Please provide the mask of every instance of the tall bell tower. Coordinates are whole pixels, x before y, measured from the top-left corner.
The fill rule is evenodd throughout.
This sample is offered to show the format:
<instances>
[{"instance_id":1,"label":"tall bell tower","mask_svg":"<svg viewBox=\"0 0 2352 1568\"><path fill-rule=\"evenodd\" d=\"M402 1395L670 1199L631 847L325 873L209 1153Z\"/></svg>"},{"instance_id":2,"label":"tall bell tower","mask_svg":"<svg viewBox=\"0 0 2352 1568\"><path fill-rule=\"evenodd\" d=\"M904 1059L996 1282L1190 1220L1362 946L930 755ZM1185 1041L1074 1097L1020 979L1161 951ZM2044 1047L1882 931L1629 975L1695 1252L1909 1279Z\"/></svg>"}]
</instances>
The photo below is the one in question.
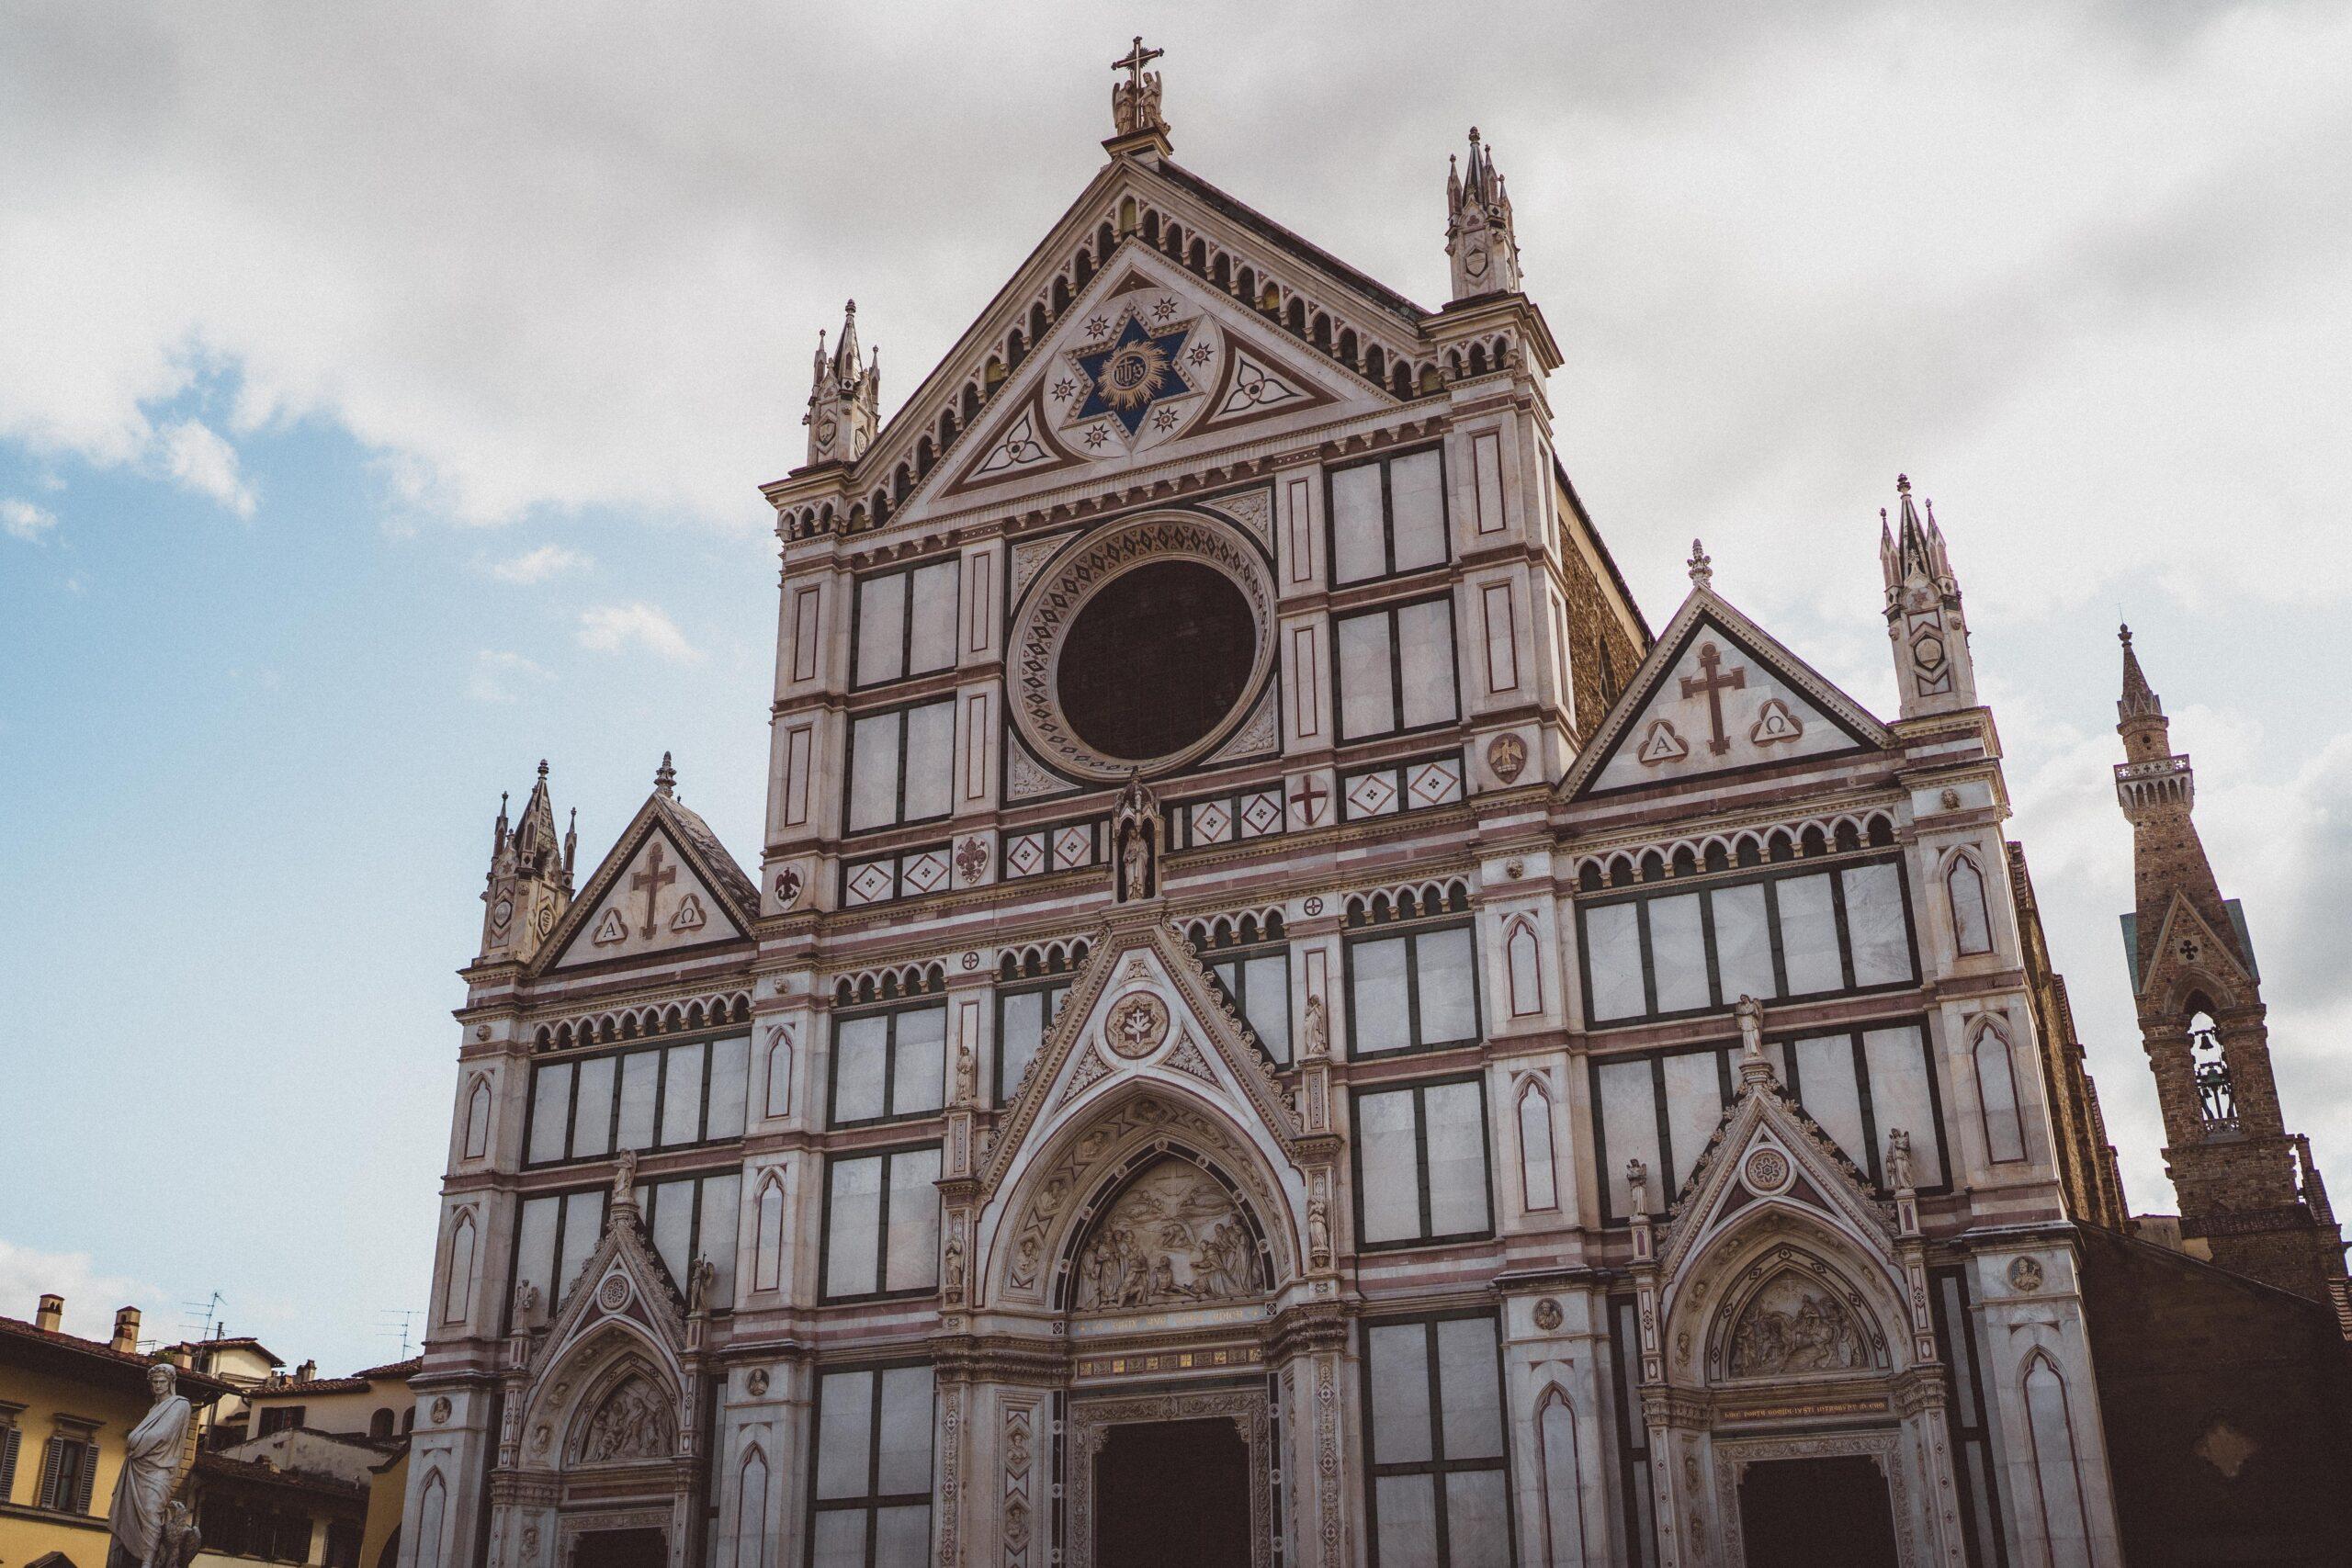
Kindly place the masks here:
<instances>
[{"instance_id":1,"label":"tall bell tower","mask_svg":"<svg viewBox=\"0 0 2352 1568\"><path fill-rule=\"evenodd\" d=\"M2171 750L2166 716L2143 671L2125 626L2119 729L2128 759L2114 769L2119 803L2134 829L2136 908L2122 919L2143 1039L2157 1084L2167 1139L2165 1160L2179 1200L2183 1239L2222 1266L2301 1295L2344 1303L2346 1289L2343 1243L2305 1135L2286 1132L2269 1056L2260 978L2240 906L2222 897L2192 819L2193 775L2188 756Z\"/></svg>"}]
</instances>

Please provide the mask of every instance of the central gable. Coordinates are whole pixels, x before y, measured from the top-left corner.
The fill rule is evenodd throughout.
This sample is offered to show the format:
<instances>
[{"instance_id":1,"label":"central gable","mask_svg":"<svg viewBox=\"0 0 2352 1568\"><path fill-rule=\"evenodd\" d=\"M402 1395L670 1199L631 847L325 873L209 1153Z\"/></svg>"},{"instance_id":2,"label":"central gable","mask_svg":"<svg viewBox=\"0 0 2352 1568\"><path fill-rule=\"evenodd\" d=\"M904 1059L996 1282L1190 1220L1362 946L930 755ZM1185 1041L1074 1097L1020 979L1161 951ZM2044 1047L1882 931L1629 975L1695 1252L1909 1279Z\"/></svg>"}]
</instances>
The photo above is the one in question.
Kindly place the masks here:
<instances>
[{"instance_id":1,"label":"central gable","mask_svg":"<svg viewBox=\"0 0 2352 1568\"><path fill-rule=\"evenodd\" d=\"M935 503L951 505L979 494L1013 494L1068 481L1097 468L1160 460L1211 447L1239 430L1306 416L1317 421L1388 406L1388 394L1293 341L1233 299L1140 244L1125 245L992 400L993 410L958 445L948 464L921 492Z\"/></svg>"}]
</instances>

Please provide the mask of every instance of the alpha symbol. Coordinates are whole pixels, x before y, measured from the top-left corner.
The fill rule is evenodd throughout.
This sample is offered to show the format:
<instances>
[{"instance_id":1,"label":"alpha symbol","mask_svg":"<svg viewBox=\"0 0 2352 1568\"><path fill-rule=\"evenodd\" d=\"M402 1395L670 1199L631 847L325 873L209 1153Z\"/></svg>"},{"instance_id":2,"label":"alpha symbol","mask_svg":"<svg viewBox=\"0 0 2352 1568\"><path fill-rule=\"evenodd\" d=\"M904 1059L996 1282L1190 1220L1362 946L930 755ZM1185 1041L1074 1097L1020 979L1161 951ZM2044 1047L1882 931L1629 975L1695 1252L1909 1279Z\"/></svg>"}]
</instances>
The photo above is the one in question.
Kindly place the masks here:
<instances>
[{"instance_id":1,"label":"alpha symbol","mask_svg":"<svg viewBox=\"0 0 2352 1568\"><path fill-rule=\"evenodd\" d=\"M1636 760L1644 765L1653 766L1685 758L1689 753L1688 748L1674 729L1670 721L1662 717L1653 720L1635 753Z\"/></svg>"},{"instance_id":2,"label":"alpha symbol","mask_svg":"<svg viewBox=\"0 0 2352 1568\"><path fill-rule=\"evenodd\" d=\"M1704 695L1708 703L1711 726L1710 751L1720 756L1729 750L1731 742L1724 729L1721 694L1724 690L1745 689L1745 667L1720 672L1721 655L1712 641L1701 645L1698 655L1702 677L1682 676L1679 688L1684 698Z\"/></svg>"},{"instance_id":3,"label":"alpha symbol","mask_svg":"<svg viewBox=\"0 0 2352 1568\"><path fill-rule=\"evenodd\" d=\"M662 842L657 839L652 846L646 870L632 874L630 884L632 891L643 891L646 896L645 914L640 934L647 939L654 937L657 931L654 909L660 889L676 881L677 874L674 866L663 867L662 863Z\"/></svg>"}]
</instances>

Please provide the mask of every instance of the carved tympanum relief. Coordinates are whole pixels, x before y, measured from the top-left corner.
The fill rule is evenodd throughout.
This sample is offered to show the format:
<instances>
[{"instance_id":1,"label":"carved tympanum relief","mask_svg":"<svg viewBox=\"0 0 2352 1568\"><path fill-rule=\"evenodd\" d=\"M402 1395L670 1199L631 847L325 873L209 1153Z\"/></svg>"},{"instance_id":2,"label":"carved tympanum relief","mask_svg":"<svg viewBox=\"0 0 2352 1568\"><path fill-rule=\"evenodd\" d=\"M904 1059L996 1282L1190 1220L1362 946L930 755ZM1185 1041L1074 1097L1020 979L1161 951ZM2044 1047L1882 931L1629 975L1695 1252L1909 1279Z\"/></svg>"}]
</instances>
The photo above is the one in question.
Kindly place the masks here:
<instances>
[{"instance_id":1,"label":"carved tympanum relief","mask_svg":"<svg viewBox=\"0 0 2352 1568\"><path fill-rule=\"evenodd\" d=\"M1187 1161L1170 1157L1148 1168L1113 1205L1080 1254L1077 1306L1081 1310L1122 1310L1231 1300L1254 1294L1262 1287L1252 1236L1230 1196L1218 1182Z\"/></svg>"},{"instance_id":2,"label":"carved tympanum relief","mask_svg":"<svg viewBox=\"0 0 2352 1568\"><path fill-rule=\"evenodd\" d=\"M613 1461L668 1457L673 1449L671 1415L665 1404L644 1379L632 1376L616 1387L596 1412L582 1442L581 1460L591 1462Z\"/></svg>"},{"instance_id":3,"label":"carved tympanum relief","mask_svg":"<svg viewBox=\"0 0 2352 1568\"><path fill-rule=\"evenodd\" d=\"M1814 1281L1792 1270L1780 1275L1757 1292L1743 1310L1732 1334L1728 1371L1736 1377L1767 1377L1792 1373L1838 1371L1870 1366L1871 1359L1868 1344L1845 1305Z\"/></svg>"}]
</instances>

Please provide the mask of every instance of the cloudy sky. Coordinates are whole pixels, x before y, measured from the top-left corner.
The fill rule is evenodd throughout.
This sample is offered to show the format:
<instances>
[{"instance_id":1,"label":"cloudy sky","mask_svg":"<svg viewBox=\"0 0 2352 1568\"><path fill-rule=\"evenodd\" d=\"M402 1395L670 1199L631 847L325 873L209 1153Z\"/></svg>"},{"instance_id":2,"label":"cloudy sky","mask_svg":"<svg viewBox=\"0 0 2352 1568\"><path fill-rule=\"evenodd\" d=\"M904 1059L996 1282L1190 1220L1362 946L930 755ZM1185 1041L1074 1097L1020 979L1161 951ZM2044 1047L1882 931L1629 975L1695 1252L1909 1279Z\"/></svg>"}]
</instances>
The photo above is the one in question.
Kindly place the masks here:
<instances>
[{"instance_id":1,"label":"cloudy sky","mask_svg":"<svg viewBox=\"0 0 2352 1568\"><path fill-rule=\"evenodd\" d=\"M797 462L809 348L853 293L890 396L911 387L1100 165L1112 60L1139 28L1159 45L1179 160L1423 303L1442 303L1444 159L1479 124L1510 177L1529 281L1567 355L1551 387L1564 457L1655 624L1673 611L1691 536L1705 536L1723 589L1881 713L1893 705L1873 547L1899 469L1934 498L1951 537L2028 845L2139 1209L2168 1208L2154 1098L2135 1041L2114 917L2129 902L2129 836L2109 792L2120 611L2199 766L2201 828L2259 945L2290 1122L2317 1135L2337 1193L2352 1199L2352 970L2338 956L2352 858L2342 488L2352 389L2352 11L2339 5L1478 6L1433 28L1426 8L1204 4L827 7L104 6L19 0L0 36L0 765L9 782L0 841L0 1036L16 1146L0 1198L0 1314L58 1288L85 1333L131 1300L166 1334L217 1289L230 1326L337 1371L396 1354L399 1312L423 1305L454 1070L456 970L475 949L491 817L544 755L593 858L675 750L684 792L746 861L756 856L775 553L757 486Z\"/></svg>"}]
</instances>

